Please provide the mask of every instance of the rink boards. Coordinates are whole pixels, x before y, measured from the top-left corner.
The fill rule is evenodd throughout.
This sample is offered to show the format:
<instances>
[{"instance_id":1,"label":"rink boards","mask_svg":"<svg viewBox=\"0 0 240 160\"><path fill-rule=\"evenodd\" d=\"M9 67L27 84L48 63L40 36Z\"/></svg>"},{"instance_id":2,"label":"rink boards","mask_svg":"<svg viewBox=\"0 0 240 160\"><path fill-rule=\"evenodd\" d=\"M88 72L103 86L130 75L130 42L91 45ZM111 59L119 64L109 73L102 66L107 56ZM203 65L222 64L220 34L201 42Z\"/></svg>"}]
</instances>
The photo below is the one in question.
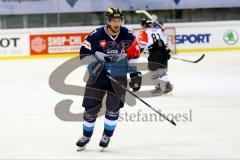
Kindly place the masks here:
<instances>
[{"instance_id":1,"label":"rink boards","mask_svg":"<svg viewBox=\"0 0 240 160\"><path fill-rule=\"evenodd\" d=\"M36 58L59 57L67 56L65 57L77 56L79 52L82 43L91 31L100 26L86 26L82 27L51 28L49 28L6 30L0 30L0 59ZM201 52L224 51L229 51L240 50L240 44L239 40L240 36L240 21L228 21L226 22L210 22L188 23L173 23L165 24L166 28L165 33L167 37L169 45L172 51L178 53ZM137 34L140 28L140 25L127 25L128 28L132 30L135 35Z\"/></svg>"}]
</instances>

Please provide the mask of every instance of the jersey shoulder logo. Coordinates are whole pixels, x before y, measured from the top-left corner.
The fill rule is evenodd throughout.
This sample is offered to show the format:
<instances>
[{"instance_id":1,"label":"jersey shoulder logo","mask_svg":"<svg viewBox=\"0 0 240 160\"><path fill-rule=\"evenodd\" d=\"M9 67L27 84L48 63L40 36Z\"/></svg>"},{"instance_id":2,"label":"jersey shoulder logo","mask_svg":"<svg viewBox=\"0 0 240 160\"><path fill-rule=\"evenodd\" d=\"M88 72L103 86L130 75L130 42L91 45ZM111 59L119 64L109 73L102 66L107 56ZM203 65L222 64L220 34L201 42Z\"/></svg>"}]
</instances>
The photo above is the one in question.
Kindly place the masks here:
<instances>
[{"instance_id":1,"label":"jersey shoulder logo","mask_svg":"<svg viewBox=\"0 0 240 160\"><path fill-rule=\"evenodd\" d=\"M105 47L107 43L106 40L102 40L99 42L100 46L100 47L104 48Z\"/></svg>"}]
</instances>

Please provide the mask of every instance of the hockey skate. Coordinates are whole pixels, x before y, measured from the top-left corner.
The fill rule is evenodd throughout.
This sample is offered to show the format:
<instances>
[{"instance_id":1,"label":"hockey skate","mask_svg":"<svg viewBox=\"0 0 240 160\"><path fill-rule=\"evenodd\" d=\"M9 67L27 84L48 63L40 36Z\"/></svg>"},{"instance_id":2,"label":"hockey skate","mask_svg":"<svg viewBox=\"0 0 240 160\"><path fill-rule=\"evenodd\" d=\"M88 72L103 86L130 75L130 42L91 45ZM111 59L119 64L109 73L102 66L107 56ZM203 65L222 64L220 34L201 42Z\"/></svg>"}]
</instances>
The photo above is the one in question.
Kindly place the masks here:
<instances>
[{"instance_id":1,"label":"hockey skate","mask_svg":"<svg viewBox=\"0 0 240 160\"><path fill-rule=\"evenodd\" d=\"M151 94L154 95L160 95L164 93L162 92L161 88L159 83L157 87L155 87L155 89L151 91Z\"/></svg>"},{"instance_id":2,"label":"hockey skate","mask_svg":"<svg viewBox=\"0 0 240 160\"><path fill-rule=\"evenodd\" d=\"M173 89L173 85L169 82L167 82L166 87L166 88L163 93L165 95L170 93L170 91L171 93Z\"/></svg>"},{"instance_id":3,"label":"hockey skate","mask_svg":"<svg viewBox=\"0 0 240 160\"><path fill-rule=\"evenodd\" d=\"M101 148L100 152L104 152L106 148L107 148L110 141L110 137L109 137L104 134L101 139L99 145Z\"/></svg>"},{"instance_id":4,"label":"hockey skate","mask_svg":"<svg viewBox=\"0 0 240 160\"><path fill-rule=\"evenodd\" d=\"M78 146L77 151L82 151L86 149L86 145L89 143L90 139L89 137L83 136L77 141L76 145Z\"/></svg>"}]
</instances>

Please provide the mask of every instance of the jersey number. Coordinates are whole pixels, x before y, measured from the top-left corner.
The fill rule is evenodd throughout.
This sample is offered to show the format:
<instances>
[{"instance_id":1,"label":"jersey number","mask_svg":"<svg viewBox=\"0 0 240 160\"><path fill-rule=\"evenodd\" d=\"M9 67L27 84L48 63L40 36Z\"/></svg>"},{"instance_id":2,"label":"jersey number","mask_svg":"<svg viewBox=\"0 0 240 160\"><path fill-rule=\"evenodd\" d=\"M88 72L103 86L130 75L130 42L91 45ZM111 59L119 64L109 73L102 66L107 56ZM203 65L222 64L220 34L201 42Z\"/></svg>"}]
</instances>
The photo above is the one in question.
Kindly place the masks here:
<instances>
[{"instance_id":1,"label":"jersey number","mask_svg":"<svg viewBox=\"0 0 240 160\"><path fill-rule=\"evenodd\" d=\"M152 37L154 43L155 43L159 40L161 39L160 34L158 33L156 34L152 33L151 37ZM157 38L157 36L158 36L158 37Z\"/></svg>"}]
</instances>

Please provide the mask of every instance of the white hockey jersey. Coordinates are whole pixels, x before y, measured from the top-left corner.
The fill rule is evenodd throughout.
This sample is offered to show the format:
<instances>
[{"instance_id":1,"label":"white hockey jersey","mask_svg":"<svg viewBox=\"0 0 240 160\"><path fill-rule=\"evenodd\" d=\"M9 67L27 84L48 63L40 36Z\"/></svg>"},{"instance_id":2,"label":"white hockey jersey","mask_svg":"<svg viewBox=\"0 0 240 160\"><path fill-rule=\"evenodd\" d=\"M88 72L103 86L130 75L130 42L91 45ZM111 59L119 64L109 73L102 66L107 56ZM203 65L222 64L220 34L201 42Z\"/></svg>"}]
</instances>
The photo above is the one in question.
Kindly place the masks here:
<instances>
[{"instance_id":1,"label":"white hockey jersey","mask_svg":"<svg viewBox=\"0 0 240 160\"><path fill-rule=\"evenodd\" d=\"M156 41L158 40L162 40L164 43L166 47L167 45L167 40L164 34L160 28L156 28L150 27L152 28L146 28L141 30L138 35L137 38L137 40L141 49L146 49L150 46Z\"/></svg>"}]
</instances>

